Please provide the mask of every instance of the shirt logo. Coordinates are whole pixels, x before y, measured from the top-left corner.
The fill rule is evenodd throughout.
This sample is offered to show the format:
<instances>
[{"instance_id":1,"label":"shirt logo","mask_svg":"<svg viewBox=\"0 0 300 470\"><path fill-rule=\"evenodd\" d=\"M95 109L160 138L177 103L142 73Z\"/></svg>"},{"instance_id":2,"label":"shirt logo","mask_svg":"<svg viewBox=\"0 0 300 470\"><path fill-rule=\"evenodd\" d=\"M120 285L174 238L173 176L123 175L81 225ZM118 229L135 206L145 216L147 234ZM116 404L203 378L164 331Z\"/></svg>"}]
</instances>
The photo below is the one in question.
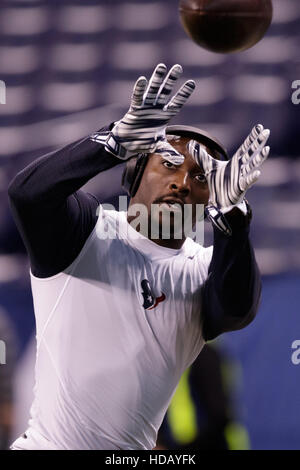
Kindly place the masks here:
<instances>
[{"instance_id":1,"label":"shirt logo","mask_svg":"<svg viewBox=\"0 0 300 470\"><path fill-rule=\"evenodd\" d=\"M155 298L152 293L150 285L148 280L146 279L145 279L141 281L142 293L144 299L143 308L149 310L156 308L159 303L164 301L166 297L164 293L163 292L161 296Z\"/></svg>"}]
</instances>

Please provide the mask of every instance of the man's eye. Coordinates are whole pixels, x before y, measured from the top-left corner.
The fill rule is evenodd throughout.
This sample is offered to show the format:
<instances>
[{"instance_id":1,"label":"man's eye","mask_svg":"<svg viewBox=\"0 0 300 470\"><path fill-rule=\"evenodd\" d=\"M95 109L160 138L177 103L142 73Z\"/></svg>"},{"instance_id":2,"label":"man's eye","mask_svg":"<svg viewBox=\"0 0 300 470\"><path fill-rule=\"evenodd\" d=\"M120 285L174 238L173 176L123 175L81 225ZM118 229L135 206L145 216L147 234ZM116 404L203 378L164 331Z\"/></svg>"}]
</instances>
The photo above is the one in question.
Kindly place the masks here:
<instances>
[{"instance_id":1,"label":"man's eye","mask_svg":"<svg viewBox=\"0 0 300 470\"><path fill-rule=\"evenodd\" d=\"M202 183L205 183L207 181L205 176L204 174L200 174L195 176L196 180Z\"/></svg>"},{"instance_id":2,"label":"man's eye","mask_svg":"<svg viewBox=\"0 0 300 470\"><path fill-rule=\"evenodd\" d=\"M173 166L175 165L170 162L165 160L164 162L163 160L163 165L168 168L170 168L175 167Z\"/></svg>"}]
</instances>

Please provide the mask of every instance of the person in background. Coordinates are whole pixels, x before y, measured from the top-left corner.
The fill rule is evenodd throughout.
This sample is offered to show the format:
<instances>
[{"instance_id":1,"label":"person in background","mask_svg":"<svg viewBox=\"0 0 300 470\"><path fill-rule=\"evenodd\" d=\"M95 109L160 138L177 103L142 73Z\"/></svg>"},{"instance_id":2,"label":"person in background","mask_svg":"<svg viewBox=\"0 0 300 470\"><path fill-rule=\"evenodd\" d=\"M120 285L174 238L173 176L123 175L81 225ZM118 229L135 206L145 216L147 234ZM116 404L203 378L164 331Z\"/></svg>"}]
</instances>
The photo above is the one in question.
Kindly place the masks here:
<instances>
[{"instance_id":1,"label":"person in background","mask_svg":"<svg viewBox=\"0 0 300 470\"><path fill-rule=\"evenodd\" d=\"M229 387L227 382L230 372L226 367L232 368L233 364L225 362L218 350L215 346L207 343L191 367L184 372L159 431L156 449L161 450L165 449L186 451L195 450L244 450L249 448L249 441L247 431L240 423L236 422L232 405Z\"/></svg>"},{"instance_id":2,"label":"person in background","mask_svg":"<svg viewBox=\"0 0 300 470\"><path fill-rule=\"evenodd\" d=\"M7 313L0 307L0 335L1 347L0 370L0 450L8 450L13 426L14 415L13 411L14 407L13 381L14 377L16 360L16 338L12 326L9 321Z\"/></svg>"}]
</instances>

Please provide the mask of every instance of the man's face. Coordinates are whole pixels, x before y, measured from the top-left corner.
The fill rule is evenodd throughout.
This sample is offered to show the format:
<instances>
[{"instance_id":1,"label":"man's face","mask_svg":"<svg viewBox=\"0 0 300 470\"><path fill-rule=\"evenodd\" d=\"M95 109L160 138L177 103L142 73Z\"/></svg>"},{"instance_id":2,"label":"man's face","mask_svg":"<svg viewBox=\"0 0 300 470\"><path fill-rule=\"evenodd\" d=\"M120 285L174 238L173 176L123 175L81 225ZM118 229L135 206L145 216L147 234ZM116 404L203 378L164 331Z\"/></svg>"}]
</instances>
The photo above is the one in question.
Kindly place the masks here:
<instances>
[{"instance_id":1,"label":"man's face","mask_svg":"<svg viewBox=\"0 0 300 470\"><path fill-rule=\"evenodd\" d=\"M172 211L172 202L178 202L177 210L182 209L181 204L188 204L192 205L192 225L197 221L196 205L207 205L209 196L209 192L207 182L202 170L201 170L187 150L187 145L191 138L185 138L181 137L168 139L172 146L185 157L183 164L179 165L175 165L166 160L159 154L150 154L140 185L136 194L131 200L130 205L138 203L144 205L147 209L149 215L151 212L151 205L159 206L160 210ZM162 202L168 200L170 203ZM159 216L161 221L161 214Z\"/></svg>"}]
</instances>

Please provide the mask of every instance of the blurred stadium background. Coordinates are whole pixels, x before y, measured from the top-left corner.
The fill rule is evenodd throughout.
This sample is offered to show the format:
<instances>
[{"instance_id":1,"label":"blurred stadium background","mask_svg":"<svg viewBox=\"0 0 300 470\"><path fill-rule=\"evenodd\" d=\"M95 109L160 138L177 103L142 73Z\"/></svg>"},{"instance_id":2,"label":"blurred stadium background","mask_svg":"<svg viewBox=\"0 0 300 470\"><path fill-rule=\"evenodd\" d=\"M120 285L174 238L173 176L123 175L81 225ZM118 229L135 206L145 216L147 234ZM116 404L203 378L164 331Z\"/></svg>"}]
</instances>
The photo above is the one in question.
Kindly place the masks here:
<instances>
[{"instance_id":1,"label":"blurred stadium background","mask_svg":"<svg viewBox=\"0 0 300 470\"><path fill-rule=\"evenodd\" d=\"M198 89L174 123L194 125L208 130L221 140L230 151L236 149L254 124L260 122L271 130L271 156L266 164L260 181L248 195L254 211L252 237L264 282L262 305L256 321L243 331L223 335L216 343L223 355L235 364L233 399L236 417L247 428L251 449L300 449L300 403L298 390L300 366L292 363L292 342L300 338L300 188L299 108L292 103L292 82L300 78L300 5L298 0L274 0L274 20L265 38L251 50L235 55L218 55L200 49L186 37L180 25L176 4L173 0L135 1L113 0L84 1L52 0L2 0L0 10L0 79L6 83L6 104L0 104L0 337L7 341L7 365L0 365L0 422L3 429L12 429L12 439L25 429L32 392L34 359L34 321L26 253L11 216L7 198L7 186L12 177L29 162L46 152L91 133L109 122L119 119L127 109L133 83L140 74L149 75L156 63L163 62L170 66L177 62L184 66L184 79L194 78ZM120 192L122 165L93 179L86 187L104 200L113 200ZM211 231L207 225L205 244L210 244Z\"/></svg>"}]
</instances>

